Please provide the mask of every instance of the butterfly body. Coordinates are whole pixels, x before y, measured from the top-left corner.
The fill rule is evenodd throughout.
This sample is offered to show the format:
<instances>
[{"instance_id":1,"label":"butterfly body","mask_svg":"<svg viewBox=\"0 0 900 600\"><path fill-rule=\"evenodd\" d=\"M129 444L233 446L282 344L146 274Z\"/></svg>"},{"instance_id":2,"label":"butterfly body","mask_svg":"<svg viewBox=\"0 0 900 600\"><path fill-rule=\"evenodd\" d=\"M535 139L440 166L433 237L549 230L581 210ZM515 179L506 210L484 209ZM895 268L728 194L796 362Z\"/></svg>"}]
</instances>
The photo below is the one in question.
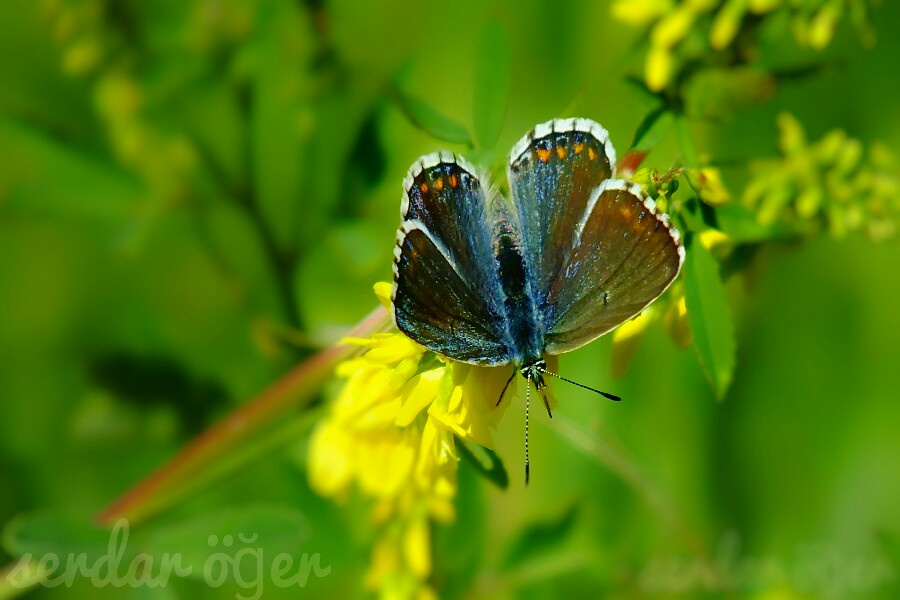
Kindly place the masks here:
<instances>
[{"instance_id":1,"label":"butterfly body","mask_svg":"<svg viewBox=\"0 0 900 600\"><path fill-rule=\"evenodd\" d=\"M505 297L505 317L508 333L508 353L511 361L518 366L523 366L540 360L544 353L541 342L543 335L538 308L534 300L533 291L528 283L526 265L517 241L509 233L500 236L495 250L501 288Z\"/></svg>"}]
</instances>

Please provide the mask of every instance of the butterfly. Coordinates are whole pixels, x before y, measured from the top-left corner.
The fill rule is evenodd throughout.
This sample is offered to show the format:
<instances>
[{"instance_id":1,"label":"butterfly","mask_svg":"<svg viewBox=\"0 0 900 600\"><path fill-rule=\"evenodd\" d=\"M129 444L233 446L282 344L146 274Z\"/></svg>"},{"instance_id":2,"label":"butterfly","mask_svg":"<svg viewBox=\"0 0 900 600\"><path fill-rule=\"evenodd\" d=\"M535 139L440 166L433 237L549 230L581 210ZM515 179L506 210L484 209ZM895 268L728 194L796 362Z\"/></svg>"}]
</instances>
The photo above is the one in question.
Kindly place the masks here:
<instances>
[{"instance_id":1,"label":"butterfly","mask_svg":"<svg viewBox=\"0 0 900 600\"><path fill-rule=\"evenodd\" d=\"M526 380L526 483L529 470L527 443L528 392L533 384L551 414L543 374L565 379L547 371L545 357L575 350L637 315L675 281L685 257L680 234L637 185L615 177L616 155L605 128L588 118L555 119L534 127L511 148L507 168L509 200L491 182L488 176L461 157L445 151L425 155L414 162L404 179L401 214L393 261L392 317L399 330L426 348L454 360L480 366L514 365L510 380L519 372ZM615 401L619 397L594 390Z\"/></svg>"}]
</instances>

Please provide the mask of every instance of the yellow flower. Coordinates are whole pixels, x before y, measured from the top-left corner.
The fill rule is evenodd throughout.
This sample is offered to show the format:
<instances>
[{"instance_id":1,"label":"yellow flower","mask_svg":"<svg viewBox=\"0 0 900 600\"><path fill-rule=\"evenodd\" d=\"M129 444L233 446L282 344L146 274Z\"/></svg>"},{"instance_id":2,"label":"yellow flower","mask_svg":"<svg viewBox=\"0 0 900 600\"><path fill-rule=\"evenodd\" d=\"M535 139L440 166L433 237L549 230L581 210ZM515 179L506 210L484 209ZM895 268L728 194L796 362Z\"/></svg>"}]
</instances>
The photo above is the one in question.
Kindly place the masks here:
<instances>
[{"instance_id":1,"label":"yellow flower","mask_svg":"<svg viewBox=\"0 0 900 600\"><path fill-rule=\"evenodd\" d=\"M725 187L722 181L720 172L717 168L709 167L702 167L698 169L691 169L687 171L687 175L694 185L698 190L700 198L707 204L713 206L717 206L728 203L731 199L729 192Z\"/></svg>"},{"instance_id":2,"label":"yellow flower","mask_svg":"<svg viewBox=\"0 0 900 600\"><path fill-rule=\"evenodd\" d=\"M669 47L653 45L649 52L645 68L645 77L648 87L654 91L661 91L668 84L674 69L674 58L671 50Z\"/></svg>"},{"instance_id":3,"label":"yellow flower","mask_svg":"<svg viewBox=\"0 0 900 600\"><path fill-rule=\"evenodd\" d=\"M708 249L711 249L728 243L730 239L727 235L720 231L715 229L706 229L699 234L698 238L703 245Z\"/></svg>"},{"instance_id":4,"label":"yellow flower","mask_svg":"<svg viewBox=\"0 0 900 600\"><path fill-rule=\"evenodd\" d=\"M758 62L760 39L754 23L764 17L766 21L780 18L771 16L778 8L785 8L778 13L786 16L795 40L799 45L821 50L830 44L841 21L847 14L856 25L864 41L873 37L868 23L870 9L864 0L854 0L852 10L848 10L849 0L707 0L615 0L610 11L615 19L631 25L643 25L649 29L650 47L645 63L645 78L648 88L657 92L667 88L686 64L710 63L714 53L728 49L740 38L743 65L735 65L739 70ZM753 52L746 52L747 47L753 48ZM705 36L707 44L702 43Z\"/></svg>"},{"instance_id":5,"label":"yellow flower","mask_svg":"<svg viewBox=\"0 0 900 600\"><path fill-rule=\"evenodd\" d=\"M675 296L675 300L671 302L663 318L663 322L671 338L678 347L687 348L692 344L692 332L688 316L686 304L686 299L683 292L679 295Z\"/></svg>"},{"instance_id":6,"label":"yellow flower","mask_svg":"<svg viewBox=\"0 0 900 600\"><path fill-rule=\"evenodd\" d=\"M748 5L748 9L755 14L762 14L776 10L782 2L782 0L749 0Z\"/></svg>"},{"instance_id":7,"label":"yellow flower","mask_svg":"<svg viewBox=\"0 0 900 600\"><path fill-rule=\"evenodd\" d=\"M671 10L673 5L673 0L616 0L612 7L612 13L615 18L623 22L636 25L648 23L657 19Z\"/></svg>"},{"instance_id":8,"label":"yellow flower","mask_svg":"<svg viewBox=\"0 0 900 600\"><path fill-rule=\"evenodd\" d=\"M840 7L833 4L825 4L813 17L809 23L807 37L809 44L815 49L820 50L826 47L830 42L833 37L838 20L840 16Z\"/></svg>"},{"instance_id":9,"label":"yellow flower","mask_svg":"<svg viewBox=\"0 0 900 600\"><path fill-rule=\"evenodd\" d=\"M712 47L717 50L723 49L729 46L734 39L740 27L745 15L747 9L746 0L728 0L716 14L712 26L710 36L710 42Z\"/></svg>"},{"instance_id":10,"label":"yellow flower","mask_svg":"<svg viewBox=\"0 0 900 600\"><path fill-rule=\"evenodd\" d=\"M684 4L661 19L659 23L654 26L651 32L651 41L653 46L658 47L671 48L681 41L687 34L690 30L697 16L697 10L692 6L688 4Z\"/></svg>"},{"instance_id":11,"label":"yellow flower","mask_svg":"<svg viewBox=\"0 0 900 600\"><path fill-rule=\"evenodd\" d=\"M488 446L492 444L491 429L497 425L516 388L512 385L498 406L501 391L512 372L511 367L481 368L450 361L427 350L398 332L344 340L360 348L362 353L339 364L335 373L346 381L326 417L317 427L311 436L308 474L311 485L319 494L341 500L354 486L376 502L373 517L380 529L367 582L385 598L433 597L433 592L425 583L431 572L430 540L432 523L453 521L459 456L455 446L457 438ZM390 283L375 285L376 295L389 306Z\"/></svg>"},{"instance_id":12,"label":"yellow flower","mask_svg":"<svg viewBox=\"0 0 900 600\"><path fill-rule=\"evenodd\" d=\"M510 395L504 395L504 401L498 409L496 404L505 383L510 375L509 367L489 368L482 368L459 364L453 367L452 374L448 379L452 387L451 391L429 407L429 415L458 436L490 448L493 444L490 427L496 426ZM509 386L514 390L514 384Z\"/></svg>"},{"instance_id":13,"label":"yellow flower","mask_svg":"<svg viewBox=\"0 0 900 600\"><path fill-rule=\"evenodd\" d=\"M613 377L624 377L641 341L646 328L656 318L656 308L651 306L634 318L624 323L613 332L613 343L611 359L611 369Z\"/></svg>"}]
</instances>

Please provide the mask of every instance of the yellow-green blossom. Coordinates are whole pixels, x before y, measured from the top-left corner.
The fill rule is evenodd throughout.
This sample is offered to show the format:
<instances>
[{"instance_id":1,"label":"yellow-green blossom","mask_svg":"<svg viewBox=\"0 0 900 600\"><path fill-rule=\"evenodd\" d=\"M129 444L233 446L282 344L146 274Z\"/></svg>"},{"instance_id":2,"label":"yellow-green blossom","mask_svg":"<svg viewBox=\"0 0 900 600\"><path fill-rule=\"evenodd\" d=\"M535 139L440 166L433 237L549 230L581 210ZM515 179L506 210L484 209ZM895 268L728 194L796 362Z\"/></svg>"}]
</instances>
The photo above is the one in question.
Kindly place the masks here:
<instances>
[{"instance_id":1,"label":"yellow-green blossom","mask_svg":"<svg viewBox=\"0 0 900 600\"><path fill-rule=\"evenodd\" d=\"M689 179L696 189L701 200L707 204L713 206L717 206L728 203L732 197L723 183L719 169L712 167L702 167L695 169L689 169L686 174Z\"/></svg>"},{"instance_id":2,"label":"yellow-green blossom","mask_svg":"<svg viewBox=\"0 0 900 600\"><path fill-rule=\"evenodd\" d=\"M859 141L850 137L842 130L833 130L816 143L808 142L799 120L784 112L779 117L781 159L755 161L750 167L754 175L744 190L743 203L754 211L760 224L769 225L779 222L793 226L800 232L812 229L823 222L830 232L836 235L861 229L876 241L894 235L900 220L900 177L890 152L883 145L873 144L867 153Z\"/></svg>"},{"instance_id":3,"label":"yellow-green blossom","mask_svg":"<svg viewBox=\"0 0 900 600\"><path fill-rule=\"evenodd\" d=\"M649 28L650 46L645 63L645 81L652 91L662 91L674 81L683 64L701 59L709 51L722 51L734 45L741 31L756 32L761 16L780 11L787 13L794 39L800 45L821 49L830 43L843 17L848 14L853 23L866 37L870 37L868 21L868 0L809 0L805 2L789 2L781 0L618 0L611 5L613 18L634 25L643 25ZM742 54L750 56L759 55L745 50ZM741 44L747 44L745 35Z\"/></svg>"},{"instance_id":4,"label":"yellow-green blossom","mask_svg":"<svg viewBox=\"0 0 900 600\"><path fill-rule=\"evenodd\" d=\"M614 377L621 377L625 375L649 324L656 320L658 309L654 306L650 306L636 317L624 323L613 332L613 348L611 358L611 370Z\"/></svg>"},{"instance_id":5,"label":"yellow-green blossom","mask_svg":"<svg viewBox=\"0 0 900 600\"><path fill-rule=\"evenodd\" d=\"M639 346L651 324L661 321L670 337L678 347L687 348L692 344L692 337L682 282L677 280L663 297L657 300L636 317L622 324L612 333L613 343L611 358L611 371L614 377L622 377L626 374Z\"/></svg>"}]
</instances>

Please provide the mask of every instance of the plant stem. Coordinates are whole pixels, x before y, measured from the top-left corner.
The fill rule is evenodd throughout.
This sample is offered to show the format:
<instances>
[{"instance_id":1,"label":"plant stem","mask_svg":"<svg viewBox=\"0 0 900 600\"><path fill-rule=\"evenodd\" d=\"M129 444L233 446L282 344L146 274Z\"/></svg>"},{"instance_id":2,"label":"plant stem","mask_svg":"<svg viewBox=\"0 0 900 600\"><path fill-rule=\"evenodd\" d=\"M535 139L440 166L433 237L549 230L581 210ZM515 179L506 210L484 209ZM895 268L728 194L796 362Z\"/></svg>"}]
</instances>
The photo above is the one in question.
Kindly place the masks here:
<instances>
[{"instance_id":1,"label":"plant stem","mask_svg":"<svg viewBox=\"0 0 900 600\"><path fill-rule=\"evenodd\" d=\"M246 460L226 460L252 444L263 432L269 432L295 410L308 407L322 384L331 374L335 364L357 350L354 346L337 344L303 361L259 395L192 440L179 454L124 494L96 516L99 524L110 525L123 516L135 524L162 511L191 493L246 464ZM389 321L386 310L380 305L347 334L352 337L365 336L384 327ZM227 462L226 468L220 466Z\"/></svg>"}]
</instances>

